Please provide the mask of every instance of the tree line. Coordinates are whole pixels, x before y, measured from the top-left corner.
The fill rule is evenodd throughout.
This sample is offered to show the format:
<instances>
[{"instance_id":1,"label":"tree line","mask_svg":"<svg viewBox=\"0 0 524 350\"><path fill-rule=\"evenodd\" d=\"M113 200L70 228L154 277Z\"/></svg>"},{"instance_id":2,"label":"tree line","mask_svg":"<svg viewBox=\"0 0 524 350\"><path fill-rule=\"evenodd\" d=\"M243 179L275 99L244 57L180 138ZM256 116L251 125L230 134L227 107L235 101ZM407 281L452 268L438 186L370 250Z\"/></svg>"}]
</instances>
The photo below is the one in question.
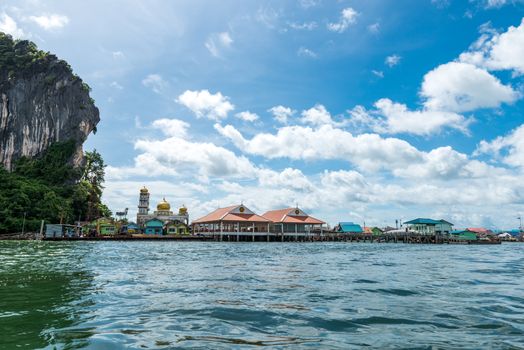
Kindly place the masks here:
<instances>
[{"instance_id":1,"label":"tree line","mask_svg":"<svg viewBox=\"0 0 524 350\"><path fill-rule=\"evenodd\" d=\"M24 157L16 161L12 172L7 171L4 167L0 165L0 234L20 232L24 226L25 231L37 231L40 227L41 220L51 223L67 223L71 224L78 220L83 221L91 221L104 216L111 216L110 210L101 201L105 172L105 165L102 157L95 149L91 152L85 152L83 165L74 168L70 161L76 150L75 140L53 143L40 157L30 159Z\"/></svg>"}]
</instances>

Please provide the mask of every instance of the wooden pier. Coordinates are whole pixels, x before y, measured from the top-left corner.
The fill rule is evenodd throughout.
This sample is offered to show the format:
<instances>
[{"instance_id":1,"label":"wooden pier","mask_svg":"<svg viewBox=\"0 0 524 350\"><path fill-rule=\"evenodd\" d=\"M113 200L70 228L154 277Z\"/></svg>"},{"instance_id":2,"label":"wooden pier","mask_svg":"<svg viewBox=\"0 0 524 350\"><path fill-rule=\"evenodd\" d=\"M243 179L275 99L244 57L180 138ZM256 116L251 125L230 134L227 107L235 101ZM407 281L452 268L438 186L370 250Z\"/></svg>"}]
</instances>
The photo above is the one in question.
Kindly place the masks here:
<instances>
[{"instance_id":1,"label":"wooden pier","mask_svg":"<svg viewBox=\"0 0 524 350\"><path fill-rule=\"evenodd\" d=\"M409 233L403 234L389 234L385 233L381 235L361 234L344 234L329 232L325 232L321 234L305 233L263 233L229 232L227 233L207 235L214 241L237 242L341 242L364 243L394 243L417 244L500 244L501 240L486 240L468 241L459 239L455 237L443 235L429 235Z\"/></svg>"},{"instance_id":2,"label":"wooden pier","mask_svg":"<svg viewBox=\"0 0 524 350\"><path fill-rule=\"evenodd\" d=\"M201 236L183 235L168 235L164 236L148 235L138 235L133 236L127 235L117 235L113 236L107 236L85 237L45 237L41 240L50 241L213 241L212 237Z\"/></svg>"},{"instance_id":3,"label":"wooden pier","mask_svg":"<svg viewBox=\"0 0 524 350\"><path fill-rule=\"evenodd\" d=\"M481 244L501 244L501 240L482 240L470 241L462 240L449 236L415 234L411 233L407 234L384 234L380 235L360 234L353 234L325 233L321 234L301 233L285 234L271 233L237 233L231 233L207 235L170 235L166 236L144 235L125 236L127 235L108 236L86 237L52 237L42 238L46 241L206 241L229 242L338 242L361 243L393 243L416 244L460 244L464 245Z\"/></svg>"}]
</instances>

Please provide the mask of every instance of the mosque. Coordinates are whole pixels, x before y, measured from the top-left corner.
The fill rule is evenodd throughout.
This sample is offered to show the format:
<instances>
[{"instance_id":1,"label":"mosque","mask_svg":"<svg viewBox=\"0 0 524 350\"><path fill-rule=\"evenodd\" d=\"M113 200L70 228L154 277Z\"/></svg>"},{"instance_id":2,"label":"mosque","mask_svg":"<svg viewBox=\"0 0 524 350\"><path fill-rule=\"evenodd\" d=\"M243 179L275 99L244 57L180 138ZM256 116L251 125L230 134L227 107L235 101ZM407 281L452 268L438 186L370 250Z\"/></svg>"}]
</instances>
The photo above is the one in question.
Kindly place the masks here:
<instances>
[{"instance_id":1,"label":"mosque","mask_svg":"<svg viewBox=\"0 0 524 350\"><path fill-rule=\"evenodd\" d=\"M157 210L152 213L149 212L149 200L150 194L147 188L143 187L140 191L137 218L137 225L147 233L157 234L162 232L164 229L168 233L181 233L183 227L187 228L189 225L189 217L187 209L185 206L180 207L176 214L171 211L171 207L165 198L157 205ZM175 230L178 226L179 231Z\"/></svg>"}]
</instances>

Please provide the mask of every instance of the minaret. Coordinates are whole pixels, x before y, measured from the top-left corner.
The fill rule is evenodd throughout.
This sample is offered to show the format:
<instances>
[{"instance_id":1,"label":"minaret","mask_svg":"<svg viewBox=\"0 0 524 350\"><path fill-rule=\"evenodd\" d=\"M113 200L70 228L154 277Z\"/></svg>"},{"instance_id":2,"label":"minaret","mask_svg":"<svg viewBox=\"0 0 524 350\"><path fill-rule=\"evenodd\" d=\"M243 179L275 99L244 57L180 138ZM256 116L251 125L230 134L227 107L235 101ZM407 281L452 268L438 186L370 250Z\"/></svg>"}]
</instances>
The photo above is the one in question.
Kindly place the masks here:
<instances>
[{"instance_id":1,"label":"minaret","mask_svg":"<svg viewBox=\"0 0 524 350\"><path fill-rule=\"evenodd\" d=\"M137 224L140 226L144 224L143 219L144 218L140 218L149 214L149 197L150 195L146 187L145 187L140 190L138 209L137 218Z\"/></svg>"}]
</instances>

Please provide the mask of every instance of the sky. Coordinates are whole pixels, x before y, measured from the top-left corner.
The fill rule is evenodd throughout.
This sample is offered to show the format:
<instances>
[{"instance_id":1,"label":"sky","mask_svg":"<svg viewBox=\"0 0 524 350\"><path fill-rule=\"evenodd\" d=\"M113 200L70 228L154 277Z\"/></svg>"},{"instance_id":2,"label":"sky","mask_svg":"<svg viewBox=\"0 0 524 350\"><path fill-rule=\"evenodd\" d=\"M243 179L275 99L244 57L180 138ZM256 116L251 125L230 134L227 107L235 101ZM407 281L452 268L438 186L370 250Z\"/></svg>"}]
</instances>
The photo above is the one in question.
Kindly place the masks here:
<instances>
[{"instance_id":1,"label":"sky","mask_svg":"<svg viewBox=\"0 0 524 350\"><path fill-rule=\"evenodd\" d=\"M139 189L144 185L150 190L152 209L164 196L175 210L184 204L193 220L217 208L241 203L261 214L268 210L297 206L332 225L340 221L352 221L369 226L394 226L395 221L424 217L449 220L459 227L517 228L524 211L524 118L523 114L524 34L524 2L519 0L375 0L181 1L95 0L87 2L74 1L4 0L0 2L0 30L22 39L32 40L41 48L69 62L75 72L89 84L101 117L96 134L90 135L83 149L100 151L107 165L104 200L114 212L128 207L131 219L136 215Z\"/></svg>"}]
</instances>

